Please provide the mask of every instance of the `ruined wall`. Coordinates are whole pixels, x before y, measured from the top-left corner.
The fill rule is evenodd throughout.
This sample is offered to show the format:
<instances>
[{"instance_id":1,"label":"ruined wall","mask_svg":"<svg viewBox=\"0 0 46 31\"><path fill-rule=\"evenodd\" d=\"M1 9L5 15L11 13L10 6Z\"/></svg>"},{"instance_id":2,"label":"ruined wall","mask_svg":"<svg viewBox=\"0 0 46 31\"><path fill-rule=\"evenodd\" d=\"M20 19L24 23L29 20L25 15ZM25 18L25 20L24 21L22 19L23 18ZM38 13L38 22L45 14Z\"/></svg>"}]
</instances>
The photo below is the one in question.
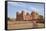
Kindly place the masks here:
<instances>
[{"instance_id":1,"label":"ruined wall","mask_svg":"<svg viewBox=\"0 0 46 31\"><path fill-rule=\"evenodd\" d=\"M16 15L16 20L19 21L17 20L22 21L23 19L23 10L21 13L17 12Z\"/></svg>"},{"instance_id":2,"label":"ruined wall","mask_svg":"<svg viewBox=\"0 0 46 31\"><path fill-rule=\"evenodd\" d=\"M25 20L29 21L30 19L30 21L34 19L38 19L39 16L38 15L36 12L32 12L31 15L28 13L27 12L26 16L23 10L19 15L18 11L16 14L16 20L22 21Z\"/></svg>"},{"instance_id":3,"label":"ruined wall","mask_svg":"<svg viewBox=\"0 0 46 31\"><path fill-rule=\"evenodd\" d=\"M32 20L32 16L30 15L25 15L23 16L24 18L23 19L28 21Z\"/></svg>"}]
</instances>

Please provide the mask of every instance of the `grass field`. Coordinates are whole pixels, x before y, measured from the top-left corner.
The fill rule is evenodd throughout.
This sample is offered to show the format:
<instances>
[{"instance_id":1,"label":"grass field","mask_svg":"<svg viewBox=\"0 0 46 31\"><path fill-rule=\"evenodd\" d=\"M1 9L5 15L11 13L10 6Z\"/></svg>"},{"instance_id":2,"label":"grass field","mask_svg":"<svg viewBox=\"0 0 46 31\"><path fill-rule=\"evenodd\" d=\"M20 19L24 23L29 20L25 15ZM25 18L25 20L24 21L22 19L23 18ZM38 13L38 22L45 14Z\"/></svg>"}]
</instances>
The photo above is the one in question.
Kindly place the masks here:
<instances>
[{"instance_id":1,"label":"grass field","mask_svg":"<svg viewBox=\"0 0 46 31\"><path fill-rule=\"evenodd\" d=\"M34 28L34 27L37 28L44 28L44 24L42 23L37 23L35 27L33 23L31 22L33 21L8 21L8 29L23 29Z\"/></svg>"}]
</instances>

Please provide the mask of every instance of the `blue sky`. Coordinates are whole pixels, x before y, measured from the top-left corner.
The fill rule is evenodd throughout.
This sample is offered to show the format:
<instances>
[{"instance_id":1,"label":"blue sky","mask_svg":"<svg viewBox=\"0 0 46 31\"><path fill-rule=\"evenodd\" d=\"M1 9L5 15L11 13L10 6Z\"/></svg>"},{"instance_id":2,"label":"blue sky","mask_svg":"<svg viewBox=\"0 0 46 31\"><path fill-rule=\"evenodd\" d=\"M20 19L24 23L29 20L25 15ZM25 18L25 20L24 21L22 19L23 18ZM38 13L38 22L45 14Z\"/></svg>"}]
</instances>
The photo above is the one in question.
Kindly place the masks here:
<instances>
[{"instance_id":1,"label":"blue sky","mask_svg":"<svg viewBox=\"0 0 46 31\"><path fill-rule=\"evenodd\" d=\"M28 3L16 2L8 2L8 17L16 18L16 13L17 11L20 12L23 10L26 12L32 13L30 12L34 11L38 13L39 13L39 14L44 16L44 4L41 4L37 3L39 4L35 3Z\"/></svg>"}]
</instances>

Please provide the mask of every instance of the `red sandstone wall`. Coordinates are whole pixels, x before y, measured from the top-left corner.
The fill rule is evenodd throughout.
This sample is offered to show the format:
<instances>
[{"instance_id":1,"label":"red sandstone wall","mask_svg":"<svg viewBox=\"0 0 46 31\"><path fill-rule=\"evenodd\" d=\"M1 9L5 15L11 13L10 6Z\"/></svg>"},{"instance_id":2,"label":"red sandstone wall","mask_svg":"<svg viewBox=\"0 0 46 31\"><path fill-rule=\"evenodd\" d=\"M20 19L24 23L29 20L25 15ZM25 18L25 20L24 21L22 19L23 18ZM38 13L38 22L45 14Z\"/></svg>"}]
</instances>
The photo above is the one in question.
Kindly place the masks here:
<instances>
[{"instance_id":1,"label":"red sandstone wall","mask_svg":"<svg viewBox=\"0 0 46 31\"><path fill-rule=\"evenodd\" d=\"M32 12L30 16L29 14L25 15L23 12L18 15L16 13L16 20L27 20L38 19L38 15L34 12Z\"/></svg>"}]
</instances>

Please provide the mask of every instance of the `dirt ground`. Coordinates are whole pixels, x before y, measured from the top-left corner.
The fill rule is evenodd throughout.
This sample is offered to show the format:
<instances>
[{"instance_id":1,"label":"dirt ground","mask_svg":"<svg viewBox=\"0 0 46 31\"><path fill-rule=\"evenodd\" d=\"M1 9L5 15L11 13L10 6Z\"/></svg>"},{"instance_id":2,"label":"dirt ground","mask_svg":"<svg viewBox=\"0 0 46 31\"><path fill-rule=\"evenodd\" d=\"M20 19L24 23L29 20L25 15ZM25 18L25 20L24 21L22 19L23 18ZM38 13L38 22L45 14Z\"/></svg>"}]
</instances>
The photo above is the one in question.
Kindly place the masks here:
<instances>
[{"instance_id":1,"label":"dirt ground","mask_svg":"<svg viewBox=\"0 0 46 31\"><path fill-rule=\"evenodd\" d=\"M43 23L37 23L34 27L34 23L33 25L32 21L8 21L8 29L26 29L31 28L31 29L35 27L36 28L44 28L45 27Z\"/></svg>"}]
</instances>

